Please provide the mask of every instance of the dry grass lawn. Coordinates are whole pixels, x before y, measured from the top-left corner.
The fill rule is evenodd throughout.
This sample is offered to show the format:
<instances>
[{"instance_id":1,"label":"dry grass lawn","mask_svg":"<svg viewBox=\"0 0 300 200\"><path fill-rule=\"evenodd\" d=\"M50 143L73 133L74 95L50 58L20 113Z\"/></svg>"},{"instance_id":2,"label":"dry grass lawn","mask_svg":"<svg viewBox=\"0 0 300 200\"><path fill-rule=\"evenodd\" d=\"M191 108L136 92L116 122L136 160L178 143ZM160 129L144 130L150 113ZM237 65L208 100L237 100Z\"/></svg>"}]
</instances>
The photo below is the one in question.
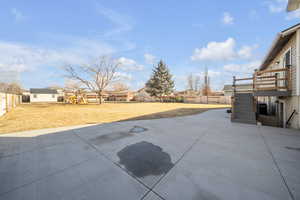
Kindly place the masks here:
<instances>
[{"instance_id":1,"label":"dry grass lawn","mask_svg":"<svg viewBox=\"0 0 300 200\"><path fill-rule=\"evenodd\" d=\"M200 113L209 109L229 107L225 105L195 104L171 103L106 103L101 105L75 105L53 104L28 104L20 105L10 112L0 118L0 133L5 133L37 129L52 128L77 125L101 123L128 120L151 119L169 117L175 117Z\"/></svg>"}]
</instances>

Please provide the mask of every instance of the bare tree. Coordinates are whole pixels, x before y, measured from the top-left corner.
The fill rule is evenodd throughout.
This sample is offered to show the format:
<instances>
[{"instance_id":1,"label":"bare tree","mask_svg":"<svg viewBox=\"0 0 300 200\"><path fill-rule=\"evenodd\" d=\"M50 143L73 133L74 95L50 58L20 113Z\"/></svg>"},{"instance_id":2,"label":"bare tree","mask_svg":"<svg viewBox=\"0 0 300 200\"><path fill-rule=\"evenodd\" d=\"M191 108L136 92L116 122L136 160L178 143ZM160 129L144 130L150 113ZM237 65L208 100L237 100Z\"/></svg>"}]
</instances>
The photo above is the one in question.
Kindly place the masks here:
<instances>
[{"instance_id":1,"label":"bare tree","mask_svg":"<svg viewBox=\"0 0 300 200\"><path fill-rule=\"evenodd\" d=\"M116 90L116 92L129 90L129 89L128 85L122 82L118 82L114 84L113 85L112 87L115 92Z\"/></svg>"},{"instance_id":2,"label":"bare tree","mask_svg":"<svg viewBox=\"0 0 300 200\"><path fill-rule=\"evenodd\" d=\"M201 87L200 80L201 79L199 75L198 77L197 74L194 79L194 90L196 91L200 91Z\"/></svg>"},{"instance_id":3,"label":"bare tree","mask_svg":"<svg viewBox=\"0 0 300 200\"><path fill-rule=\"evenodd\" d=\"M187 89L191 91L194 91L194 78L193 74L190 74L187 78Z\"/></svg>"},{"instance_id":4,"label":"bare tree","mask_svg":"<svg viewBox=\"0 0 300 200\"><path fill-rule=\"evenodd\" d=\"M86 88L98 94L99 101L100 105L102 102L102 98L104 90L111 84L116 81L118 80L117 71L119 69L120 63L115 60L108 57L102 56L104 57L101 57L91 64L75 66L69 65L65 66L65 70L68 74L68 78L75 80L77 80L87 87Z\"/></svg>"},{"instance_id":5,"label":"bare tree","mask_svg":"<svg viewBox=\"0 0 300 200\"><path fill-rule=\"evenodd\" d=\"M15 94L22 94L22 90L21 86L17 83L6 83L0 82L0 92L10 93Z\"/></svg>"},{"instance_id":6,"label":"bare tree","mask_svg":"<svg viewBox=\"0 0 300 200\"><path fill-rule=\"evenodd\" d=\"M78 91L82 89L82 83L77 80L69 79L67 79L64 84L64 89L67 91L71 91L75 93Z\"/></svg>"},{"instance_id":7,"label":"bare tree","mask_svg":"<svg viewBox=\"0 0 300 200\"><path fill-rule=\"evenodd\" d=\"M191 74L187 77L187 89L192 92L199 92L200 88L200 76L195 75Z\"/></svg>"}]
</instances>

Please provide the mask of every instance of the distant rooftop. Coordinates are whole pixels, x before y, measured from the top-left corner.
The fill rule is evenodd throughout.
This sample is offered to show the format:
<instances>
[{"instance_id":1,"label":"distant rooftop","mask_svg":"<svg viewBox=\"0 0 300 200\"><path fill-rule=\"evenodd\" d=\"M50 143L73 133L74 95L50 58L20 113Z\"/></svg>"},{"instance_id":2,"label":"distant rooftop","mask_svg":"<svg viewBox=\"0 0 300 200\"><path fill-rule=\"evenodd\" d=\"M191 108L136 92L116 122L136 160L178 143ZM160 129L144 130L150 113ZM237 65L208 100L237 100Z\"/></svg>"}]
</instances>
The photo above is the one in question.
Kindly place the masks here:
<instances>
[{"instance_id":1,"label":"distant rooftop","mask_svg":"<svg viewBox=\"0 0 300 200\"><path fill-rule=\"evenodd\" d=\"M30 88L30 93L35 94L56 94L58 93L57 90L53 89L45 88Z\"/></svg>"}]
</instances>

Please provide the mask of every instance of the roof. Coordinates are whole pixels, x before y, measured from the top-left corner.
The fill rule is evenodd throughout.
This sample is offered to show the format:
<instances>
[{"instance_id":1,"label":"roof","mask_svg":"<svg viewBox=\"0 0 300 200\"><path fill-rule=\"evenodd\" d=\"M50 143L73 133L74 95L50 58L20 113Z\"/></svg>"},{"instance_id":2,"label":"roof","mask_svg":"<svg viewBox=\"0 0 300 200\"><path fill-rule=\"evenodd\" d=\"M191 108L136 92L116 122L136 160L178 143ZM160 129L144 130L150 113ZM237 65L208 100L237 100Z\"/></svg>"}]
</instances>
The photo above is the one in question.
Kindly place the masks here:
<instances>
[{"instance_id":1,"label":"roof","mask_svg":"<svg viewBox=\"0 0 300 200\"><path fill-rule=\"evenodd\" d=\"M253 85L251 84L238 84L240 85L236 85L236 88L240 90L251 90L253 89ZM233 90L233 86L231 85L224 85L223 91L231 91Z\"/></svg>"},{"instance_id":2,"label":"roof","mask_svg":"<svg viewBox=\"0 0 300 200\"><path fill-rule=\"evenodd\" d=\"M268 66L282 49L282 48L291 38L300 27L300 23L297 24L289 28L284 30L281 32L277 34L277 36L273 42L270 49L269 50L262 63L259 68L261 70L263 70L268 67Z\"/></svg>"},{"instance_id":3,"label":"roof","mask_svg":"<svg viewBox=\"0 0 300 200\"><path fill-rule=\"evenodd\" d=\"M57 90L53 89L45 88L31 88L30 91L30 93L35 94L56 94L58 93Z\"/></svg>"}]
</instances>

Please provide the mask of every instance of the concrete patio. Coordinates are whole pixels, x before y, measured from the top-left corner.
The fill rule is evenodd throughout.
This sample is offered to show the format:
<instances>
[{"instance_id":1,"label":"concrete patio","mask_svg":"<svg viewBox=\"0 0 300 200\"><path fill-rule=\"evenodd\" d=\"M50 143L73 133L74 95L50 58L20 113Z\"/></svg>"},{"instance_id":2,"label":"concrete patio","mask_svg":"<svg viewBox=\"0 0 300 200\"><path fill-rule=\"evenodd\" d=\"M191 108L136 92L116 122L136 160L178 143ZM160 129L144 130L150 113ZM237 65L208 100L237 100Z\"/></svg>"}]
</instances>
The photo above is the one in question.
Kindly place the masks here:
<instances>
[{"instance_id":1,"label":"concrete patio","mask_svg":"<svg viewBox=\"0 0 300 200\"><path fill-rule=\"evenodd\" d=\"M163 199L172 200L218 200L222 199L235 200L258 200L262 199L267 200L290 200L300 199L300 131L235 123L231 123L228 114L223 110L212 110L198 115L178 118L122 122L91 126L67 130L59 129L43 131L37 131L0 135L0 200L56 200L60 199L69 200L100 200L116 200L120 199L133 200L159 200Z\"/></svg>"}]
</instances>

